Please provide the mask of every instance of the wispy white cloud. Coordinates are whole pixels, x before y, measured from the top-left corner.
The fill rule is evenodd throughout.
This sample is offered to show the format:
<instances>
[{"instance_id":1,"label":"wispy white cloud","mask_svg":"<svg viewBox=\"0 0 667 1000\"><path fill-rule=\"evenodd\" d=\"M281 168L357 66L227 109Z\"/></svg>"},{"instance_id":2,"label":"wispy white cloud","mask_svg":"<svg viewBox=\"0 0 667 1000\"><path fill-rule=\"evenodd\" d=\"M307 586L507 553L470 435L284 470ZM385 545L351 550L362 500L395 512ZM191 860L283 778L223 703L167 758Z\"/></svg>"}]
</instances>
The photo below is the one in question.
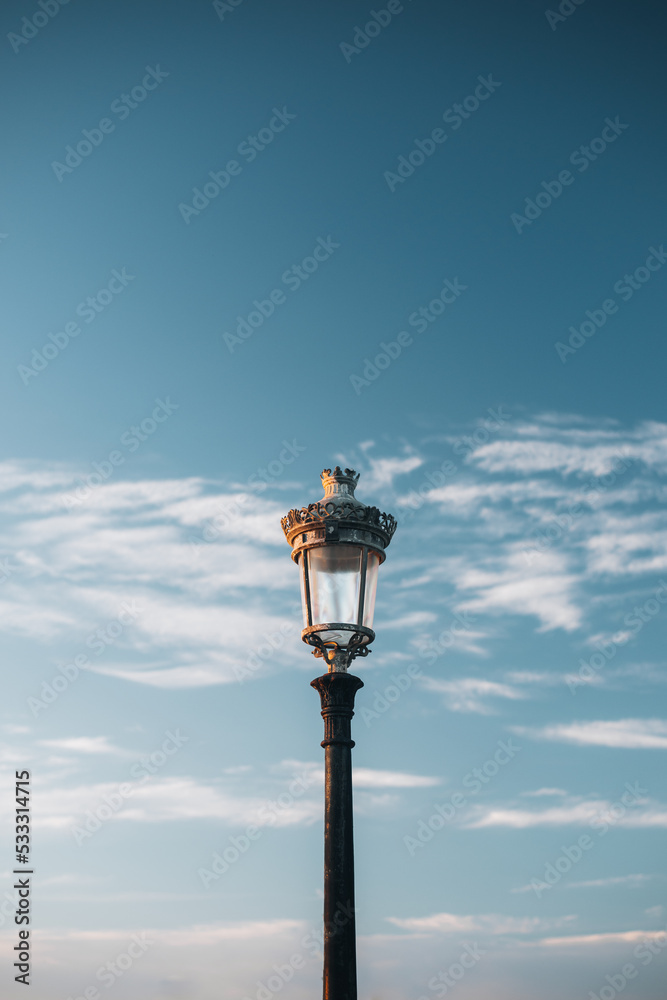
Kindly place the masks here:
<instances>
[{"instance_id":1,"label":"wispy white cloud","mask_svg":"<svg viewBox=\"0 0 667 1000\"><path fill-rule=\"evenodd\" d=\"M543 686L557 686L564 684L564 677L562 674L553 672L542 672L527 670L514 670L505 674L505 680L511 684Z\"/></svg>"},{"instance_id":2,"label":"wispy white cloud","mask_svg":"<svg viewBox=\"0 0 667 1000\"><path fill-rule=\"evenodd\" d=\"M392 490L395 478L408 474L421 466L425 460L417 454L409 454L402 457L388 457L376 458L371 455L367 449L366 459L370 466L364 473L364 482L365 488L371 491Z\"/></svg>"},{"instance_id":3,"label":"wispy white cloud","mask_svg":"<svg viewBox=\"0 0 667 1000\"><path fill-rule=\"evenodd\" d=\"M480 804L472 806L461 818L462 826L469 829L481 829L497 827L521 830L542 827L583 826L599 831L604 825L638 829L667 828L667 806L640 794L636 786L630 799L624 805L621 794L621 801L612 801L596 797L571 796L558 804L541 809L526 809L512 802L506 805Z\"/></svg>"},{"instance_id":4,"label":"wispy white cloud","mask_svg":"<svg viewBox=\"0 0 667 1000\"><path fill-rule=\"evenodd\" d=\"M283 509L273 501L244 493L213 492L211 485L197 479L107 483L95 488L81 504L65 510L62 491L54 492L47 477L38 492L24 493L32 484L32 476L25 475L23 495L10 494L3 504L9 525L0 541L12 554L10 577L4 581L0 603L0 623L8 633L83 646L91 661L91 669L115 677L161 687L185 687L232 682L258 645L276 634L270 658L274 666L287 657L286 619L275 607L289 608L295 643L298 638L297 575L289 559L281 558L284 539L278 520ZM142 611L105 650L99 661L86 648L93 633L117 615L120 604L134 599ZM261 659L249 676L259 676L265 664ZM76 486L74 474L70 472L69 491ZM59 487L67 474L58 473Z\"/></svg>"},{"instance_id":5,"label":"wispy white cloud","mask_svg":"<svg viewBox=\"0 0 667 1000\"><path fill-rule=\"evenodd\" d=\"M578 426L568 426L560 419L536 421L517 426L514 435L510 429L504 438L481 445L470 458L479 467L491 472L511 472L523 475L547 472L557 472L567 475L605 476L614 468L619 455L664 471L667 467L667 425L646 420L631 431L610 424L606 429L599 426L585 428L581 420L577 419Z\"/></svg>"},{"instance_id":6,"label":"wispy white cloud","mask_svg":"<svg viewBox=\"0 0 667 1000\"><path fill-rule=\"evenodd\" d=\"M54 739L38 740L39 745L78 754L96 754L126 755L130 752L113 745L106 736L97 736L95 737L73 737Z\"/></svg>"},{"instance_id":7,"label":"wispy white cloud","mask_svg":"<svg viewBox=\"0 0 667 1000\"><path fill-rule=\"evenodd\" d=\"M85 647L90 634L114 617L122 600L135 599L144 611L100 657L91 656L90 670L119 680L172 690L261 678L268 670L289 669L299 646L298 573L289 559L279 522L286 504L268 489L263 494L198 478L128 481L115 479L101 485L68 511L63 500L74 492L80 470L12 462L0 464L0 506L7 521L0 538L14 568L0 593L0 624L8 634L49 642L61 660ZM500 427L492 442L475 448L451 484L419 490L419 509L402 530L417 530L422 516L430 513L434 544L400 563L387 562L377 624L388 631L413 631L412 644L419 648L442 619L443 593L451 608L475 617L474 628L458 630L446 651L483 657L499 627L489 622L530 616L541 630L577 631L594 612L591 584L612 573L617 581L656 571L667 558L667 516L661 508L642 510L663 488L655 475L666 470L667 427L648 423L627 431L612 421L594 422L550 414ZM587 476L600 474L618 454L627 454L635 463L588 504L574 526L531 561L525 558L535 534L569 505ZM562 682L557 672L517 670L487 681L486 692L454 686L440 692L455 711L489 712L493 704L518 698L531 687ZM362 446L366 488L387 494L397 483L429 483L421 471L427 459L411 445L377 457L371 441ZM618 623L607 629L596 623L595 634L616 634ZM432 521L439 506L448 517Z\"/></svg>"},{"instance_id":8,"label":"wispy white cloud","mask_svg":"<svg viewBox=\"0 0 667 1000\"><path fill-rule=\"evenodd\" d=\"M218 782L203 781L187 776L140 776L137 781L128 771L119 782L95 782L73 785L50 784L49 788L41 787L34 807L41 829L66 830L82 823L88 811L92 811L110 799L117 803L112 819L125 822L148 823L165 823L212 819L233 827L272 825L286 827L320 821L322 814L321 787L324 781L324 769L321 763L290 760L281 762L268 772L250 774L245 765L229 769ZM435 787L442 782L438 776L357 767L353 772L354 783L359 791L357 805L362 812L372 808L394 808L400 802L399 793L410 790ZM100 748L104 745L81 737L67 741L52 741L73 744L68 749L85 746L84 753L108 752ZM125 785L126 793L119 794L120 782ZM237 781L240 774L244 779L241 785Z\"/></svg>"},{"instance_id":9,"label":"wispy white cloud","mask_svg":"<svg viewBox=\"0 0 667 1000\"><path fill-rule=\"evenodd\" d=\"M496 827L506 827L516 829L524 829L543 826L588 825L596 817L609 811L612 803L601 799L567 801L569 802L541 810L530 810L507 806L480 805L473 807L464 819L464 826L473 829Z\"/></svg>"},{"instance_id":10,"label":"wispy white cloud","mask_svg":"<svg viewBox=\"0 0 667 1000\"><path fill-rule=\"evenodd\" d=\"M573 631L582 623L582 610L576 599L578 580L568 565L568 558L561 552L547 551L536 564L527 564L523 549L516 546L505 551L501 559L494 556L463 572L457 581L461 592L474 591L475 596L465 597L460 604L463 609L471 612L514 615L518 613L536 616L540 622L540 632L562 627L566 631Z\"/></svg>"},{"instance_id":11,"label":"wispy white cloud","mask_svg":"<svg viewBox=\"0 0 667 1000\"><path fill-rule=\"evenodd\" d=\"M418 775L400 771L392 771L369 768L353 768L353 778L355 786L361 788L409 788L432 787L441 783L441 778L434 776ZM275 773L283 775L291 775L298 774L307 775L309 782L322 784L324 780L324 768L321 763L312 761L301 761L293 759L286 759L275 765L271 770Z\"/></svg>"},{"instance_id":12,"label":"wispy white cloud","mask_svg":"<svg viewBox=\"0 0 667 1000\"><path fill-rule=\"evenodd\" d=\"M377 770L366 768L354 768L353 773L353 779L356 786L362 788L417 788L432 787L441 783L441 779L437 777L417 775L409 773Z\"/></svg>"},{"instance_id":13,"label":"wispy white cloud","mask_svg":"<svg viewBox=\"0 0 667 1000\"><path fill-rule=\"evenodd\" d=\"M545 938L535 943L539 946L550 948L576 948L574 949L604 947L610 945L636 944L645 941L665 941L665 931L645 930L631 930L627 931Z\"/></svg>"},{"instance_id":14,"label":"wispy white cloud","mask_svg":"<svg viewBox=\"0 0 667 1000\"><path fill-rule=\"evenodd\" d=\"M401 918L395 917L386 917L387 921L402 929L410 931L451 933L468 932L478 929L478 918L474 916L454 914L443 912L424 917Z\"/></svg>"},{"instance_id":15,"label":"wispy white cloud","mask_svg":"<svg viewBox=\"0 0 667 1000\"><path fill-rule=\"evenodd\" d=\"M510 727L516 734L537 739L582 745L589 745L628 749L667 749L667 721L659 719L634 719L630 718L612 721L592 721L549 725L541 728L536 727L516 726Z\"/></svg>"},{"instance_id":16,"label":"wispy white cloud","mask_svg":"<svg viewBox=\"0 0 667 1000\"><path fill-rule=\"evenodd\" d=\"M452 481L422 493L422 504L439 506L447 522L454 522L448 537L456 547L456 533L466 532L465 554L441 560L436 569L427 569L421 583L443 581L454 585L461 608L489 616L536 615L540 630L576 631L593 611L592 588L611 575L620 580L667 571L667 515L664 510L667 488L659 478L667 471L667 425L647 422L629 430L616 423L545 414L531 421L515 422L501 429L493 441L473 449L462 472ZM609 630L610 635L619 632L617 621Z\"/></svg>"},{"instance_id":17,"label":"wispy white cloud","mask_svg":"<svg viewBox=\"0 0 667 1000\"><path fill-rule=\"evenodd\" d=\"M321 818L321 803L308 795L290 796L290 801L276 810L266 810L272 796L245 795L188 777L166 777L154 776L147 783L127 782L131 787L131 793L120 797L118 782L99 782L76 786L41 789L34 806L36 819L42 829L67 830L83 822L87 811L94 810L111 797L115 801L122 800L110 821L149 823L213 819L233 826L264 825L289 826L302 823L309 824Z\"/></svg>"},{"instance_id":18,"label":"wispy white cloud","mask_svg":"<svg viewBox=\"0 0 667 1000\"><path fill-rule=\"evenodd\" d=\"M664 511L636 513L631 519L626 515L622 517L610 512L599 518L599 530L586 539L586 547L591 571L600 576L607 574L615 576L639 574L664 573L667 568L667 528Z\"/></svg>"},{"instance_id":19,"label":"wispy white cloud","mask_svg":"<svg viewBox=\"0 0 667 1000\"><path fill-rule=\"evenodd\" d=\"M624 876L614 876L606 878L592 880L568 882L566 888L604 888L618 886L625 886L629 888L637 888L655 877L647 874L631 874Z\"/></svg>"},{"instance_id":20,"label":"wispy white cloud","mask_svg":"<svg viewBox=\"0 0 667 1000\"><path fill-rule=\"evenodd\" d=\"M494 714L496 710L493 705L489 704L489 700L498 699L520 700L526 696L520 691L508 685L479 678L460 678L452 680L445 680L428 677L422 677L420 681L421 686L429 691L442 695L447 708L451 711L460 712L472 712L485 715Z\"/></svg>"},{"instance_id":21,"label":"wispy white cloud","mask_svg":"<svg viewBox=\"0 0 667 1000\"><path fill-rule=\"evenodd\" d=\"M463 934L474 932L481 932L491 935L525 935L543 932L548 929L562 926L576 919L573 915L556 918L526 917L515 917L498 914L462 915L442 912L427 916L406 918L388 917L387 921L404 930L420 933Z\"/></svg>"},{"instance_id":22,"label":"wispy white cloud","mask_svg":"<svg viewBox=\"0 0 667 1000\"><path fill-rule=\"evenodd\" d=\"M388 618L381 623L382 630L398 630L418 628L431 624L438 619L435 612L427 611L414 611L407 614L397 617Z\"/></svg>"},{"instance_id":23,"label":"wispy white cloud","mask_svg":"<svg viewBox=\"0 0 667 1000\"><path fill-rule=\"evenodd\" d=\"M296 930L306 929L303 921L281 918L271 920L255 920L221 923L201 924L176 930L154 929L148 930L142 929L139 933L151 941L174 948L191 948L195 945L215 944L216 942L250 940L272 936L282 936ZM60 931L49 929L35 929L35 936L45 942L103 942L115 945L126 943L132 932L132 930L106 928L93 930L71 929Z\"/></svg>"},{"instance_id":24,"label":"wispy white cloud","mask_svg":"<svg viewBox=\"0 0 667 1000\"><path fill-rule=\"evenodd\" d=\"M533 791L526 791L520 794L525 797L565 796L567 794L565 790L553 787L543 787Z\"/></svg>"}]
</instances>

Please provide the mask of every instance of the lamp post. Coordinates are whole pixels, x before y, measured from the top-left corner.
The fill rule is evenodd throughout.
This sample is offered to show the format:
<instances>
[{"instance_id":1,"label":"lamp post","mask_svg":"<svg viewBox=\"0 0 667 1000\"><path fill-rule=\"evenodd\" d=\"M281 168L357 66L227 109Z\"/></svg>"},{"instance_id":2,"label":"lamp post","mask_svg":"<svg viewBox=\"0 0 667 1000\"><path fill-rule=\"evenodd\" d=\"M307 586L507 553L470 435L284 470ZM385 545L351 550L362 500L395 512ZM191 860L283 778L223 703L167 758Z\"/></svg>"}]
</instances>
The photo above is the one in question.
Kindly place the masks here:
<instances>
[{"instance_id":1,"label":"lamp post","mask_svg":"<svg viewBox=\"0 0 667 1000\"><path fill-rule=\"evenodd\" d=\"M395 518L359 501L354 495L359 476L354 470L337 468L321 472L325 496L319 501L291 511L282 519L282 527L292 548L292 559L300 566L304 622L302 638L327 665L328 672L310 682L320 695L324 723L325 775L324 946L323 1000L357 1000L351 750L351 725L356 691L364 685L361 679L347 672L354 657L367 655L375 634L372 629L378 571L396 527Z\"/></svg>"}]
</instances>

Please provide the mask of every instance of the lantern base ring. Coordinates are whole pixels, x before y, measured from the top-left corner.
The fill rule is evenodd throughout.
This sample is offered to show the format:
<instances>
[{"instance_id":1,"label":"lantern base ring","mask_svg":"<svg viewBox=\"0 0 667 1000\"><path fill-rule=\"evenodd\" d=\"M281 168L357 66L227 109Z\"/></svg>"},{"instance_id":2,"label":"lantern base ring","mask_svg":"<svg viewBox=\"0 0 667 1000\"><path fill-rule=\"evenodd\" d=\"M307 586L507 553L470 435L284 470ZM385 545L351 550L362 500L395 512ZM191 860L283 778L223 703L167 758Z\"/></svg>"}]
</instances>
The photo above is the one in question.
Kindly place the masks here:
<instances>
[{"instance_id":1,"label":"lantern base ring","mask_svg":"<svg viewBox=\"0 0 667 1000\"><path fill-rule=\"evenodd\" d=\"M374 631L368 627L346 623L324 623L314 626L310 626L302 631L302 639L305 643L314 647L314 655L325 659L330 671L346 671L352 660L358 656L366 656L370 651L368 647L375 637ZM331 631L342 631L353 632L346 646L342 646L335 640L322 640L320 633Z\"/></svg>"}]
</instances>

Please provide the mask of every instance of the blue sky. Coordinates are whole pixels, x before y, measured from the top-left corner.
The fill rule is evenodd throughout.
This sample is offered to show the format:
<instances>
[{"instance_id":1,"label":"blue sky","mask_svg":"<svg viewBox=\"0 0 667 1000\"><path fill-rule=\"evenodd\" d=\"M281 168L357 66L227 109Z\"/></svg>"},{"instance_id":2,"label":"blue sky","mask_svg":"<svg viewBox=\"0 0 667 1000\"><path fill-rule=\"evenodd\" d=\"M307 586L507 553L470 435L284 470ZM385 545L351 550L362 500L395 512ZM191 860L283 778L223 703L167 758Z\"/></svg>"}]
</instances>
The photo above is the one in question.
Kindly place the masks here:
<instances>
[{"instance_id":1,"label":"blue sky","mask_svg":"<svg viewBox=\"0 0 667 1000\"><path fill-rule=\"evenodd\" d=\"M321 976L322 788L321 717L309 681L321 667L300 641L299 581L280 527L282 513L320 497L319 472L337 462L360 470L359 496L396 515L400 524L380 574L373 653L360 663L354 750L360 996L375 1000L456 995L460 1000L589 997L659 1000L664 974L667 715L663 640L667 594L667 419L664 402L665 247L663 14L658 5L509 3L271 4L265 2L35 5L10 0L2 6L4 203L0 221L5 340L0 403L6 433L0 480L0 611L3 649L2 786L10 804L14 769L33 771L36 882L34 1000L85 996L201 1000L314 995ZM5 993L13 996L11 894L1 906ZM5 825L4 892L11 892L12 830ZM129 954L122 977L104 967Z\"/></svg>"}]
</instances>

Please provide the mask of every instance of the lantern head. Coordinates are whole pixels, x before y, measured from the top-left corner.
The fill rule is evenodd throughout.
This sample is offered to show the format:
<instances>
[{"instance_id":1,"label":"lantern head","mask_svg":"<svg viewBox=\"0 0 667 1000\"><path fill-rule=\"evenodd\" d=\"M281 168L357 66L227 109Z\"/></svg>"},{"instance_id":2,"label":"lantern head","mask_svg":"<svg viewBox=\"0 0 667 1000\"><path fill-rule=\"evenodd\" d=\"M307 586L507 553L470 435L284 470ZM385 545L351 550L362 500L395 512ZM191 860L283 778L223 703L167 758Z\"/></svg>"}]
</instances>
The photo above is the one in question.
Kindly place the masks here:
<instances>
[{"instance_id":1,"label":"lantern head","mask_svg":"<svg viewBox=\"0 0 667 1000\"><path fill-rule=\"evenodd\" d=\"M379 566L385 560L385 551L397 526L393 517L361 502L354 495L359 476L353 469L324 469L321 475L324 492L322 499L303 508L290 510L281 523L287 539L292 547L292 558L300 566L304 620L303 641L314 647L314 655L324 657L332 670L345 670L355 656L366 655L375 635L372 628Z\"/></svg>"}]
</instances>

